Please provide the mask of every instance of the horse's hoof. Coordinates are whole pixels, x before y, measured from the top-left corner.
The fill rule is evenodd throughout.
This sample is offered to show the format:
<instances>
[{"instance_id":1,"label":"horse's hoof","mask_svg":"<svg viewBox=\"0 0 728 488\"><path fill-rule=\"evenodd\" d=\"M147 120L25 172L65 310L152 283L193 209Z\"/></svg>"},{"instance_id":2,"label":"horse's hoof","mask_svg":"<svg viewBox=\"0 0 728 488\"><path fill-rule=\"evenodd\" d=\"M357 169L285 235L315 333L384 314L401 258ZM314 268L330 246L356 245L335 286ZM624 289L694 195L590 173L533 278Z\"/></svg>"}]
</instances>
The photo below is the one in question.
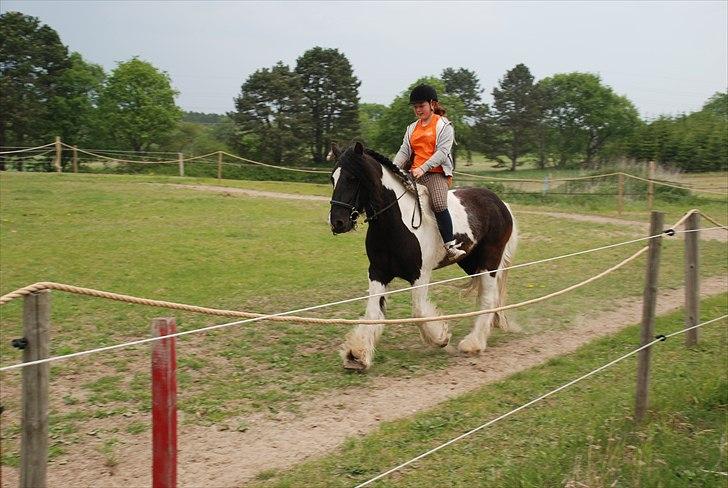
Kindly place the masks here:
<instances>
[{"instance_id":1,"label":"horse's hoof","mask_svg":"<svg viewBox=\"0 0 728 488\"><path fill-rule=\"evenodd\" d=\"M355 371L365 371L368 367L362 360L358 358L350 351L345 355L343 365L344 369Z\"/></svg>"},{"instance_id":2,"label":"horse's hoof","mask_svg":"<svg viewBox=\"0 0 728 488\"><path fill-rule=\"evenodd\" d=\"M475 356L481 353L484 348L481 347L477 344L467 338L465 338L459 343L458 348L461 354L469 356Z\"/></svg>"}]
</instances>

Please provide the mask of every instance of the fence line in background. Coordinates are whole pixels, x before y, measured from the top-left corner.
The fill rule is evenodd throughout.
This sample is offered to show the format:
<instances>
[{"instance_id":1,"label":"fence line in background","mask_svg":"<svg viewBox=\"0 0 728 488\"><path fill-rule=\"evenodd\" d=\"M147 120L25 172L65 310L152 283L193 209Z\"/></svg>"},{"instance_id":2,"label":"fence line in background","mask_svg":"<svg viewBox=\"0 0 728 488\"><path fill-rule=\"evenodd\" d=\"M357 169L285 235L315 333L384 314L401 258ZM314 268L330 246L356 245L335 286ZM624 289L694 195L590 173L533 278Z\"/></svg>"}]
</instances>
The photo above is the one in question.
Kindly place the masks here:
<instances>
[{"instance_id":1,"label":"fence line in background","mask_svg":"<svg viewBox=\"0 0 728 488\"><path fill-rule=\"evenodd\" d=\"M217 155L219 159L222 155L255 165L287 171L320 174L329 174L328 170L305 169L264 163L228 153L224 151L217 151L199 156L185 157L175 159L151 161L147 159L137 160L119 158L98 154L98 152L113 152L130 154L129 152L111 150L89 149L83 149L77 148L76 150L87 155L119 163L156 164L177 164L182 165L186 162ZM655 163L651 160L648 165L648 179L624 172L615 172L606 174L560 178L546 178L550 182L563 182L598 179L616 176L626 177L647 182L648 186L648 208L651 208L654 195L654 185L658 185L691 191L721 195L726 196L728 192L723 192L707 189L685 186L654 179ZM508 183L544 183L543 179L517 178L505 178L475 174L454 170L454 174L488 181ZM59 143L52 143L41 146L5 151L0 151L0 156L8 154L21 153L56 145ZM147 151L138 157L146 158L146 154L176 154L171 152L161 151ZM57 172L60 165L60 153L62 149L56 148ZM75 147L59 141L60 145L71 150Z\"/></svg>"}]
</instances>

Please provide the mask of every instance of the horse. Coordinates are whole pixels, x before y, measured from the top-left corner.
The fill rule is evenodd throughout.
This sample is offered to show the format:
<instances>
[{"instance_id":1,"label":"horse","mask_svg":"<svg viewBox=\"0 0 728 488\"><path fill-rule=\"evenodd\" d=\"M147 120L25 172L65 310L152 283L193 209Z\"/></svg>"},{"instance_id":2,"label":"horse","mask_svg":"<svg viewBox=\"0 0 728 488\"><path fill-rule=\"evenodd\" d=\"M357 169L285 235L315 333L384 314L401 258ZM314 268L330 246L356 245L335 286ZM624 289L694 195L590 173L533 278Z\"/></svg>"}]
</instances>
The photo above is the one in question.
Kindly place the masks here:
<instances>
[{"instance_id":1,"label":"horse","mask_svg":"<svg viewBox=\"0 0 728 488\"><path fill-rule=\"evenodd\" d=\"M333 190L330 205L329 223L333 235L349 232L355 228L360 215L365 214L368 225L365 242L368 259L369 296L364 319L385 319L386 291L394 278L400 278L417 287L412 290L412 310L415 317L438 316L437 309L428 299L428 285L433 270L453 264L447 257L434 215L430 207L426 187L412 183L409 174L386 157L357 143L343 151L333 143L330 154L336 161L331 174ZM502 306L506 298L507 270L498 270L511 264L517 247L518 235L515 218L508 205L490 190L483 188L459 188L448 192L448 207L452 216L455 238L466 253L455 262L469 275L483 273L471 278L469 289L477 292L477 305L480 310ZM375 348L383 330L383 325L358 324L347 336L341 350L344 369L364 371L371 367ZM485 349L492 325L508 330L508 320L502 312L478 315L472 331L457 344L459 352L466 355L476 355ZM419 324L420 335L426 345L444 348L452 338L446 321L433 320Z\"/></svg>"}]
</instances>

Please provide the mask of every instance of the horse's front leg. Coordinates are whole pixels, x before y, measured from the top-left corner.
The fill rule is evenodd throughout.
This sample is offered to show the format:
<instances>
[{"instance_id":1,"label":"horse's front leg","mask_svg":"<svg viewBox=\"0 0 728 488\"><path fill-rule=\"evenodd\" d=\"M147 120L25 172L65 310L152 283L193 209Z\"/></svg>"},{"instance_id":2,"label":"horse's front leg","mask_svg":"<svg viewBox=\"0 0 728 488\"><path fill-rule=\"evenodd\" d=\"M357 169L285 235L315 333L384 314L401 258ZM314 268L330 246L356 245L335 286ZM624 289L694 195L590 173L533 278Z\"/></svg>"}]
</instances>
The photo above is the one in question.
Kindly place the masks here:
<instances>
[{"instance_id":1,"label":"horse's front leg","mask_svg":"<svg viewBox=\"0 0 728 488\"><path fill-rule=\"evenodd\" d=\"M371 366L376 345L385 327L381 324L360 324L355 326L347 336L341 351L341 356L343 360L343 368L357 370L366 370ZM385 312L386 298L381 294L386 292L386 284L370 279L369 286L369 297L364 319L385 319Z\"/></svg>"},{"instance_id":2,"label":"horse's front leg","mask_svg":"<svg viewBox=\"0 0 728 488\"><path fill-rule=\"evenodd\" d=\"M440 347L444 347L448 345L451 335L447 322L439 320L435 320L419 324L420 335L425 343L432 346ZM428 300L428 287L423 286L412 290L412 295L413 313L415 317L427 317L439 315L437 308ZM414 286L423 285L429 283L430 279L430 275L424 275L414 282Z\"/></svg>"}]
</instances>

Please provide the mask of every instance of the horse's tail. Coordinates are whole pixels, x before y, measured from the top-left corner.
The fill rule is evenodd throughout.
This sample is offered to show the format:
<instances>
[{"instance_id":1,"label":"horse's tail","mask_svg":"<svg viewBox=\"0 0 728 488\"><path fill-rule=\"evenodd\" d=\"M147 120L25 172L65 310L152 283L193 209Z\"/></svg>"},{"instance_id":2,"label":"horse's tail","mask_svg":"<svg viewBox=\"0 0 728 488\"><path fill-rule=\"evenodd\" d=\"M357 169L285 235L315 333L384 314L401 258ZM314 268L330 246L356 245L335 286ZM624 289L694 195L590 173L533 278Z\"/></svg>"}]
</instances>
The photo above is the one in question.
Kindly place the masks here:
<instances>
[{"instance_id":1,"label":"horse's tail","mask_svg":"<svg viewBox=\"0 0 728 488\"><path fill-rule=\"evenodd\" d=\"M508 204L505 204L512 218L512 229L510 237L505 246L499 267L500 269L508 267L512 265L518 243L518 229L517 222L512 210ZM496 303L496 308L505 305L507 294L507 281L508 269L497 272L496 283L498 290L498 303ZM494 314L493 325L504 330L517 330L516 324L510 324L506 316L505 311L499 311Z\"/></svg>"}]
</instances>

